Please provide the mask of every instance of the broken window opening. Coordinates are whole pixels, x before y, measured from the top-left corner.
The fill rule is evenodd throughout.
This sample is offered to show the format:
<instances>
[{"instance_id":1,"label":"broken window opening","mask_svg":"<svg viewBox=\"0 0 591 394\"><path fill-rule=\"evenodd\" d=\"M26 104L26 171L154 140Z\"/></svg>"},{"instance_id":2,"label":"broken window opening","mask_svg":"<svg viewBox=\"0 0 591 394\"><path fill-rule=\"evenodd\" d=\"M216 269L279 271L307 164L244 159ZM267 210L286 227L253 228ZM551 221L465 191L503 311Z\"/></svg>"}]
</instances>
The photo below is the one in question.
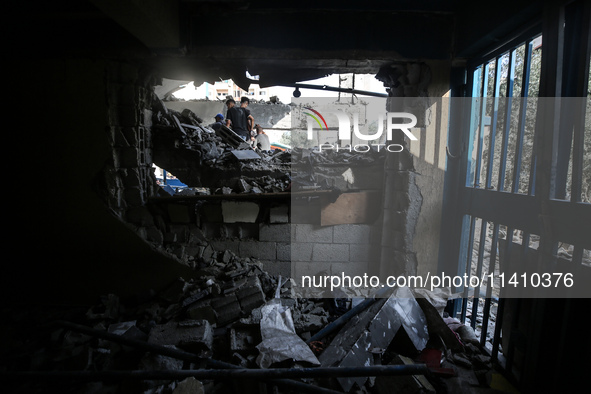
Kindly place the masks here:
<instances>
[{"instance_id":1,"label":"broken window opening","mask_svg":"<svg viewBox=\"0 0 591 394\"><path fill-rule=\"evenodd\" d=\"M152 164L156 178L157 184L167 190L172 194L177 193L188 186L180 180L173 174L165 169L159 167L155 164Z\"/></svg>"}]
</instances>

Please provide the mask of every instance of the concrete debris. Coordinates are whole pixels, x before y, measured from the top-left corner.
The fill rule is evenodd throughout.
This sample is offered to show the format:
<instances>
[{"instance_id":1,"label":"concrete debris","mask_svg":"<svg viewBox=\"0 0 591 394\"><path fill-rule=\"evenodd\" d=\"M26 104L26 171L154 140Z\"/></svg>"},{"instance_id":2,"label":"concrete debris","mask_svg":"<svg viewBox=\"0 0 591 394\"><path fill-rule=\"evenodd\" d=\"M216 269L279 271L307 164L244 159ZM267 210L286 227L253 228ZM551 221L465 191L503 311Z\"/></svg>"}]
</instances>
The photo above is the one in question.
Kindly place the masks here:
<instances>
[{"instance_id":1,"label":"concrete debris","mask_svg":"<svg viewBox=\"0 0 591 394\"><path fill-rule=\"evenodd\" d=\"M403 328L417 351L423 350L429 338L426 319L421 309L408 288L398 288L391 296L378 302L347 323L328 347L319 357L322 366L333 366L346 367L362 365L374 365L374 357L370 350L377 347L386 349L393 340L399 329ZM347 392L357 383L357 387L363 387L367 379L366 377L357 377L353 378L338 378L337 380L342 389Z\"/></svg>"},{"instance_id":2,"label":"concrete debris","mask_svg":"<svg viewBox=\"0 0 591 394\"><path fill-rule=\"evenodd\" d=\"M449 318L444 318L445 322L451 330L457 334L462 342L468 344L472 344L478 346L480 342L471 326L461 323L458 319L454 318Z\"/></svg>"},{"instance_id":3,"label":"concrete debris","mask_svg":"<svg viewBox=\"0 0 591 394\"><path fill-rule=\"evenodd\" d=\"M190 351L203 357L212 355L213 341L213 330L210 324L207 320L184 320L179 322L171 321L165 324L157 325L152 328L147 342L162 345L173 345L185 350Z\"/></svg>"},{"instance_id":4,"label":"concrete debris","mask_svg":"<svg viewBox=\"0 0 591 394\"><path fill-rule=\"evenodd\" d=\"M193 377L190 377L178 383L172 394L205 394L204 388L202 383L198 380Z\"/></svg>"},{"instance_id":5,"label":"concrete debris","mask_svg":"<svg viewBox=\"0 0 591 394\"><path fill-rule=\"evenodd\" d=\"M262 151L252 148L229 129L224 126L215 131L200 121L200 117L186 109L180 112L165 108L165 104L159 101L153 107L153 162L160 167L172 173L188 187L174 192L174 194L190 195L192 189L199 188L209 190L210 194L274 193L288 191L321 190L337 189L341 191L363 189L374 189L383 182L384 163L387 151L377 146L370 146L368 151L356 151L347 147L340 147L338 152L323 145L318 148L296 148L285 150Z\"/></svg>"},{"instance_id":6,"label":"concrete debris","mask_svg":"<svg viewBox=\"0 0 591 394\"><path fill-rule=\"evenodd\" d=\"M377 298L373 304L353 316L345 325L317 340L310 340L314 335L359 304L359 299L350 298L343 292L338 299L314 299L292 298L289 281L263 271L258 260L240 257L229 250L212 251L209 263L196 267L195 279L178 278L162 290L140 295L134 300L121 300L114 294L105 295L93 307L73 312L38 310L33 317L4 310L5 321L0 324L7 336L20 337L24 348L2 350L3 359L15 359L11 365L0 365L0 372L24 370L43 371L171 371L205 368L204 360L227 363L243 368L274 368L353 367L402 364L426 364L433 372L428 375L365 377L304 378L306 383L338 391L384 393L393 391L427 393L437 392L451 380L465 377L473 385L487 386L491 384L493 366L490 358L471 342L453 348L445 344L441 323L452 334L463 324L438 315L441 295L424 293L416 298L408 288L398 288L387 298ZM262 388L257 384L249 385L221 379L202 380L180 375L178 379L157 377L151 380L94 382L90 383L60 382L60 390L84 393L106 392L153 393L258 393ZM70 320L94 330L123 337L151 347L143 348L77 332L73 327L61 328L46 324L55 320ZM19 382L17 392L46 392L47 387L38 381ZM176 359L174 351L202 357L198 360ZM161 354L154 347L169 349L174 353ZM12 332L3 327L19 327L18 323L25 328ZM441 324L433 324L433 313L439 316ZM276 393L288 393L280 388Z\"/></svg>"},{"instance_id":7,"label":"concrete debris","mask_svg":"<svg viewBox=\"0 0 591 394\"><path fill-rule=\"evenodd\" d=\"M215 131L203 123L197 115L187 109L180 112L165 108L164 103L156 100L153 109L153 162L160 167L172 173L182 182L190 188L208 188L211 194L225 194L228 187L230 193L249 193L280 192L289 189L290 181L291 152L282 150L266 151L254 150L233 131L224 126Z\"/></svg>"},{"instance_id":8,"label":"concrete debris","mask_svg":"<svg viewBox=\"0 0 591 394\"><path fill-rule=\"evenodd\" d=\"M331 149L309 149L295 148L291 150L292 170L292 191L315 190L325 190L336 189L342 191L360 189L371 189L381 184L384 173L384 163L386 156L383 150L371 149L367 152L359 152L343 150L335 151Z\"/></svg>"}]
</instances>

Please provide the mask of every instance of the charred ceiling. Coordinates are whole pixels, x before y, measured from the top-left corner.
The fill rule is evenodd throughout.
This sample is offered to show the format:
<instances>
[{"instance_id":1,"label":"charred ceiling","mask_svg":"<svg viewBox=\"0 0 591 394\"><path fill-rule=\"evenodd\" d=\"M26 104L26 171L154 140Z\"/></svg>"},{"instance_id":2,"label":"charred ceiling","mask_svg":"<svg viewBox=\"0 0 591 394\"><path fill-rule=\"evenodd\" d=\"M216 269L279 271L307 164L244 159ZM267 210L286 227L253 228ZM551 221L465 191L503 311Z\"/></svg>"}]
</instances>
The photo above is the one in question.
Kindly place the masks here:
<instances>
[{"instance_id":1,"label":"charred ceiling","mask_svg":"<svg viewBox=\"0 0 591 394\"><path fill-rule=\"evenodd\" d=\"M127 0L123 1L102 0L76 1L55 1L11 4L10 19L29 32L29 45L17 45L12 49L16 54L25 56L54 55L60 53L95 55L99 53L144 60L161 70L165 78L212 82L224 78L231 78L240 85L248 85L251 81L246 78L245 72L260 76L258 83L263 86L286 84L317 78L333 73L376 73L383 66L395 61L460 60L478 56L482 50L507 37L510 31L535 23L541 13L541 3L530 0L500 1L491 4L484 12L480 4L468 1L424 1L368 2L341 1L330 6L311 1L290 2L209 1L184 0L169 2Z\"/></svg>"}]
</instances>

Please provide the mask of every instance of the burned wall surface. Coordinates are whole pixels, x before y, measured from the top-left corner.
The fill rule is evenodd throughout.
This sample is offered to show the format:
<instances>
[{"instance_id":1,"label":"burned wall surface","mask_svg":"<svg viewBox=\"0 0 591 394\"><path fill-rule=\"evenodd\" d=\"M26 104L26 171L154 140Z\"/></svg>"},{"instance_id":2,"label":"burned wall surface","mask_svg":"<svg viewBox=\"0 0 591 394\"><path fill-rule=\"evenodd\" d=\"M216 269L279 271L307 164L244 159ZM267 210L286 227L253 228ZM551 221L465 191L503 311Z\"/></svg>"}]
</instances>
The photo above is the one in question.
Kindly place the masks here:
<instances>
[{"instance_id":1,"label":"burned wall surface","mask_svg":"<svg viewBox=\"0 0 591 394\"><path fill-rule=\"evenodd\" d=\"M140 226L134 223L136 217L145 219L142 204L155 189L149 166L149 117L144 117L145 106L142 102L150 88L150 76L142 71L142 67L132 62L71 56L66 58L24 58L14 62L10 87L16 103L31 103L30 90L19 84L23 80L36 87L34 104L16 105L12 112L21 124L12 145L12 152L21 162L14 168L25 191L12 202L8 218L16 227L7 240L12 247L22 252L22 260L4 266L1 286L5 300L23 302L42 299L46 302L83 303L109 291L121 290L121 295L137 294L161 286L180 275L190 275L188 269L165 255L157 254L143 238L152 226L151 222Z\"/></svg>"}]
</instances>

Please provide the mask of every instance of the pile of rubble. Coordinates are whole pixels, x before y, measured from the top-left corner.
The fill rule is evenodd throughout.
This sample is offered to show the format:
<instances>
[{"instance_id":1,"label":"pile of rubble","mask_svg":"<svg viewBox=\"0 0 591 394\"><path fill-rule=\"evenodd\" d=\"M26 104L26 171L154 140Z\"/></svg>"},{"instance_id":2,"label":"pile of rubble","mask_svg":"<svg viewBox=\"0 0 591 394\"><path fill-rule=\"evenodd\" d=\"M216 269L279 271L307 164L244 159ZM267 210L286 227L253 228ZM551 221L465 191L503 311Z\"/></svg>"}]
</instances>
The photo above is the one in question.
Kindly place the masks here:
<instances>
[{"instance_id":1,"label":"pile of rubble","mask_svg":"<svg viewBox=\"0 0 591 394\"><path fill-rule=\"evenodd\" d=\"M347 189L347 184L339 181L344 168L362 169L369 168L372 173L382 172L385 158L385 150L373 147L367 152L357 152L352 149L342 148L338 151L329 149L307 148L296 148L285 151L281 150L263 151L253 149L228 128L222 127L215 131L189 109L178 112L167 108L164 103L154 97L152 135L154 150L153 159L154 163L172 173L190 187L182 191L184 195L202 194L271 193L317 189Z\"/></svg>"},{"instance_id":2,"label":"pile of rubble","mask_svg":"<svg viewBox=\"0 0 591 394\"><path fill-rule=\"evenodd\" d=\"M385 157L384 150L372 149L366 152L323 150L316 148L296 148L291 151L292 163L292 190L296 191L305 190L341 190L365 188L380 189L383 178ZM358 184L361 178L365 180L363 185ZM360 175L356 181L356 175Z\"/></svg>"},{"instance_id":3,"label":"pile of rubble","mask_svg":"<svg viewBox=\"0 0 591 394\"><path fill-rule=\"evenodd\" d=\"M431 293L420 294L405 288L390 290L385 296L370 298L296 299L291 296L289 279L268 275L257 260L239 257L228 251L218 252L208 266L196 267L196 279L186 280L179 278L164 290L147 294L132 300L121 300L114 294L103 296L98 304L88 308L7 309L2 312L8 317L0 326L4 333L0 355L0 380L7 380L3 387L18 393L32 393L52 391L84 393L257 393L274 386L277 393L302 392L353 392L360 393L419 392L452 392L468 385L486 387L491 381L491 362L479 351L478 342L470 328L453 319L444 319L445 299Z\"/></svg>"},{"instance_id":4,"label":"pile of rubble","mask_svg":"<svg viewBox=\"0 0 591 394\"><path fill-rule=\"evenodd\" d=\"M272 192L284 191L289 187L291 156L290 152L281 150L263 151L252 148L230 129L223 126L215 131L188 108L180 112L169 109L155 96L152 121L153 157L154 164L173 173L184 183L191 187L206 187L215 191L229 186L234 192Z\"/></svg>"}]
</instances>

